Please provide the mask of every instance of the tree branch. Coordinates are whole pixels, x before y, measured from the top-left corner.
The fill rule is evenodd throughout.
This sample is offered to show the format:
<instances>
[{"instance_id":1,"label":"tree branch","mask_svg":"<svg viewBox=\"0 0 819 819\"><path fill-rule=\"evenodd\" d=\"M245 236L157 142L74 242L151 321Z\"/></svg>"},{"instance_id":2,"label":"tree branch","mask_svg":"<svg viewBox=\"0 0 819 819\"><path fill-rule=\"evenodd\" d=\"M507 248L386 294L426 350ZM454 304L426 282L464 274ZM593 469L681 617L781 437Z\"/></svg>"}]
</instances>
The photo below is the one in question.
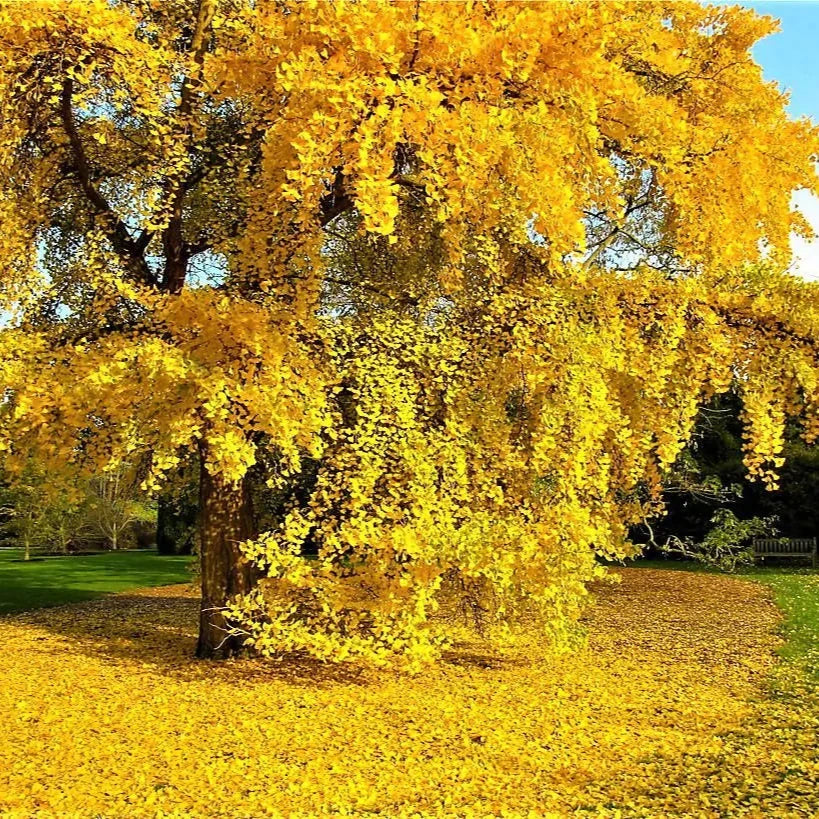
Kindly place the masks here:
<instances>
[{"instance_id":1,"label":"tree branch","mask_svg":"<svg viewBox=\"0 0 819 819\"><path fill-rule=\"evenodd\" d=\"M143 253L151 237L145 230L137 241L132 238L127 227L93 183L90 167L74 117L72 105L73 93L73 79L69 78L64 79L61 97L61 116L64 129L70 144L72 155L71 169L76 176L82 190L95 212L99 217L106 235L116 252L124 262L130 274L142 283L154 286L156 282L144 257Z\"/></svg>"},{"instance_id":2,"label":"tree branch","mask_svg":"<svg viewBox=\"0 0 819 819\"><path fill-rule=\"evenodd\" d=\"M186 194L195 183L191 181L198 171L185 178L173 174L168 177L165 187L165 197L171 204L169 221L163 232L163 249L165 257L165 267L162 283L163 289L177 293L184 287L191 250L183 238L183 207ZM216 0L200 0L197 13L196 26L191 44L191 52L195 69L183 78L177 115L181 125L180 138L187 142L187 152L191 155L190 139L192 132L191 118L198 89L201 83L205 49L207 45L206 34L212 23L216 7Z\"/></svg>"},{"instance_id":3,"label":"tree branch","mask_svg":"<svg viewBox=\"0 0 819 819\"><path fill-rule=\"evenodd\" d=\"M331 189L326 195L321 198L319 205L319 222L321 227L325 227L338 216L352 208L354 204L353 199L345 192L343 171L339 168L336 172Z\"/></svg>"}]
</instances>

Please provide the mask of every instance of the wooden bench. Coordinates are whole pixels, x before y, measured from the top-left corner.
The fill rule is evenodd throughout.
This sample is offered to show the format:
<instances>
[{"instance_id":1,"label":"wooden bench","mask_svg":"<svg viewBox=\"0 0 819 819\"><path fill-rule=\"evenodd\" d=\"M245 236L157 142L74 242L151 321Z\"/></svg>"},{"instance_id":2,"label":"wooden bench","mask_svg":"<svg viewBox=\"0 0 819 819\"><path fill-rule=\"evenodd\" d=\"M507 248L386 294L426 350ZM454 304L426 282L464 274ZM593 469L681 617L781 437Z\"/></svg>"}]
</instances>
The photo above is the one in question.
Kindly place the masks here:
<instances>
[{"instance_id":1,"label":"wooden bench","mask_svg":"<svg viewBox=\"0 0 819 819\"><path fill-rule=\"evenodd\" d=\"M814 569L819 565L819 555L817 551L817 538L798 538L794 539L780 538L754 538L753 543L754 558L777 557L783 557L794 558L799 557L811 559Z\"/></svg>"}]
</instances>

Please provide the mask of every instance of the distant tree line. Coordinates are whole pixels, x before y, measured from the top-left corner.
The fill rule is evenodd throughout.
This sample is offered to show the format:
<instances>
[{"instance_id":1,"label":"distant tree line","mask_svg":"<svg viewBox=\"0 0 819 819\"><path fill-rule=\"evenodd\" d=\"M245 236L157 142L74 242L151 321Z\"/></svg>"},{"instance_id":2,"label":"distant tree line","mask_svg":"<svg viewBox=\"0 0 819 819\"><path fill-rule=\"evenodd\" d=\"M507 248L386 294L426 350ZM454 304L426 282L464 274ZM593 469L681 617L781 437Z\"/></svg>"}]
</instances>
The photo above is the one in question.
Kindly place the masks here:
<instances>
[{"instance_id":1,"label":"distant tree line","mask_svg":"<svg viewBox=\"0 0 819 819\"><path fill-rule=\"evenodd\" d=\"M30 458L20 473L12 474L7 472L0 475L0 545L22 547L25 559L30 559L34 552L65 554L104 549L114 550L150 546L155 542L156 504L141 488L139 470L127 464L91 478L66 470L58 474L44 469L36 460Z\"/></svg>"}]
</instances>

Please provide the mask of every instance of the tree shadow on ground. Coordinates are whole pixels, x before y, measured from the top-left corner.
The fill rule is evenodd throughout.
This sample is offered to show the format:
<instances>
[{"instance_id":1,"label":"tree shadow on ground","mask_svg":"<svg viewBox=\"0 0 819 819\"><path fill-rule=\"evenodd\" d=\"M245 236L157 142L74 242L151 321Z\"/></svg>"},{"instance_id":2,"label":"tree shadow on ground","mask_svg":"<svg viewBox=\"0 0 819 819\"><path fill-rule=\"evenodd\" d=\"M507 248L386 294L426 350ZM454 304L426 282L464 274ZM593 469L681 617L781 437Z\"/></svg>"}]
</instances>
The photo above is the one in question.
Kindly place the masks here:
<instances>
[{"instance_id":1,"label":"tree shadow on ground","mask_svg":"<svg viewBox=\"0 0 819 819\"><path fill-rule=\"evenodd\" d=\"M487 651L477 651L475 645L465 644L456 644L449 650L443 651L440 658L441 662L449 665L464 668L478 668L484 670L498 670L531 665L531 661L517 658L507 657Z\"/></svg>"},{"instance_id":2,"label":"tree shadow on ground","mask_svg":"<svg viewBox=\"0 0 819 819\"><path fill-rule=\"evenodd\" d=\"M64 650L111 662L141 667L155 673L185 681L226 679L243 684L281 679L298 684L331 684L366 685L372 676L349 664L333 664L319 661L304 654L292 654L280 659L239 657L228 660L200 660L195 657L196 637L200 600L192 587L169 586L149 590L113 595L86 602L6 615L9 621L24 622L64 640Z\"/></svg>"},{"instance_id":3,"label":"tree shadow on ground","mask_svg":"<svg viewBox=\"0 0 819 819\"><path fill-rule=\"evenodd\" d=\"M200 660L195 657L196 637L200 600L195 587L176 585L117 594L43 609L6 615L9 619L30 624L66 640L65 650L111 661L148 668L154 673L185 680L228 678L242 683L263 682L279 678L296 683L366 685L376 679L373 671L346 663L322 662L304 653L292 653L280 659L244 657L227 660ZM529 664L524 660L505 657L468 643L455 645L442 654L441 661L445 665L491 671Z\"/></svg>"},{"instance_id":4,"label":"tree shadow on ground","mask_svg":"<svg viewBox=\"0 0 819 819\"><path fill-rule=\"evenodd\" d=\"M25 590L25 594L15 592L14 599L6 599L0 600L0 616L10 616L14 614L24 614L34 609L51 608L80 603L100 597L103 593L96 590L77 588L66 588L42 584L30 584Z\"/></svg>"}]
</instances>

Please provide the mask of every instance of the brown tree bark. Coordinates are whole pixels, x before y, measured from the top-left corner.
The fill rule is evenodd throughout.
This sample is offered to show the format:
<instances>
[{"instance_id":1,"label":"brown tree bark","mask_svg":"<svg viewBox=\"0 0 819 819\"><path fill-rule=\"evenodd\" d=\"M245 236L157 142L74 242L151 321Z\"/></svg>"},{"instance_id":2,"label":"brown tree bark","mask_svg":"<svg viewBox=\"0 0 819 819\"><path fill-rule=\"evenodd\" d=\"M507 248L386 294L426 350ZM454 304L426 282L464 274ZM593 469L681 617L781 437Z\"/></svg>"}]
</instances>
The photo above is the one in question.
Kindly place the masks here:
<instances>
[{"instance_id":1,"label":"brown tree bark","mask_svg":"<svg viewBox=\"0 0 819 819\"><path fill-rule=\"evenodd\" d=\"M236 486L226 482L219 476L212 476L207 469L203 452L200 481L200 553L202 594L197 657L222 659L235 655L242 650L243 638L228 635L229 623L221 610L234 596L249 592L256 584L257 574L253 567L243 560L237 544L256 536L253 508L248 477Z\"/></svg>"}]
</instances>

